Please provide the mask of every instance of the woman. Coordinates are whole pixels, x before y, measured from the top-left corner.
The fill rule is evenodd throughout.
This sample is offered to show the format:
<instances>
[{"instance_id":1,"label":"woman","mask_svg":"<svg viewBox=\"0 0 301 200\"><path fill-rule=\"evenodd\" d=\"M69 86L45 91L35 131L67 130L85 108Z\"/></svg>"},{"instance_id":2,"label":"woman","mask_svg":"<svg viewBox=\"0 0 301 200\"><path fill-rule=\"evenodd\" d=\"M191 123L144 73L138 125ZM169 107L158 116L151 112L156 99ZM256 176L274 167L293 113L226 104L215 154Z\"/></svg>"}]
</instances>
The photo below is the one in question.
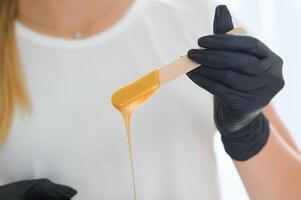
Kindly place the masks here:
<instances>
[{"instance_id":1,"label":"woman","mask_svg":"<svg viewBox=\"0 0 301 200\"><path fill-rule=\"evenodd\" d=\"M69 198L94 200L105 199L133 199L130 170L125 133L121 117L110 104L110 98L115 89L144 73L168 62L195 45L195 40L201 35L208 35L211 31L210 14L211 8L206 1L174 2L163 1L101 0L62 0L58 1L48 0L39 1L31 0L2 0L0 4L1 48L0 131L3 143L0 154L0 179L3 185L0 189L0 199L71 199ZM191 84L185 76L166 86L149 102L133 115L133 139L138 199L219 199L218 188L212 142L214 129L212 97L206 92ZM269 195L264 199L275 199L273 195L281 196L289 184L287 180L294 174L287 174L284 164L295 171L300 165L289 149L296 148L273 111L268 110L266 115L283 136L278 138L273 130L269 135L265 128L264 138L256 150L244 157L244 162L234 161L241 175L251 196L260 199L262 194ZM227 25L224 20L229 18L224 6L218 8L215 26L221 27L217 33L225 33L232 23ZM248 127L256 119L263 116L258 111L263 105L261 104L243 115L247 122L234 127ZM204 76L203 72L195 71L187 75L195 82L217 96L216 92L203 85ZM265 184L257 177L263 177L267 180L275 180L275 184ZM197 56L190 51L189 56L196 61L200 61ZM283 152L282 157L277 157L270 151ZM280 84L269 97L270 98L281 89ZM276 81L281 82L281 73L277 73ZM223 120L218 126L223 134ZM255 170L264 163L266 167L261 170ZM292 189L292 195L298 194ZM203 55L204 51L196 54ZM278 177L274 176L277 171Z\"/></svg>"}]
</instances>

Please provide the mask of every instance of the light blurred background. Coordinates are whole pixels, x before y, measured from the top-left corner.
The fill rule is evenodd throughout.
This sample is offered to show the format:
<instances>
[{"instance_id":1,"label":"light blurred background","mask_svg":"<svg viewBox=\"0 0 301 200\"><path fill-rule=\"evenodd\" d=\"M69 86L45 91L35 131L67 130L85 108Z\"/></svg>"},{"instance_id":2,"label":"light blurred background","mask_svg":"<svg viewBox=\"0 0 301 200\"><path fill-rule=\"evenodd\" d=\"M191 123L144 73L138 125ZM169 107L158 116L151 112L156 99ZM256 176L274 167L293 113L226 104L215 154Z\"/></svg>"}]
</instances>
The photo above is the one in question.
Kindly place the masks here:
<instances>
[{"instance_id":1,"label":"light blurred background","mask_svg":"<svg viewBox=\"0 0 301 200\"><path fill-rule=\"evenodd\" d=\"M248 30L253 35L258 38L270 47L274 51L284 59L284 73L286 84L284 89L276 97L273 102L280 116L285 123L299 147L301 146L301 132L299 116L301 112L299 105L301 98L301 80L300 82L301 68L300 62L301 58L301 23L299 23L301 5L301 1L297 0L284 1L282 0L254 0L250 1L240 0L217 0L219 3L227 5L230 10ZM222 200L245 200L249 199L229 157L225 154L218 135L216 135L215 142L215 149L217 156L219 167L219 177L221 182Z\"/></svg>"}]
</instances>

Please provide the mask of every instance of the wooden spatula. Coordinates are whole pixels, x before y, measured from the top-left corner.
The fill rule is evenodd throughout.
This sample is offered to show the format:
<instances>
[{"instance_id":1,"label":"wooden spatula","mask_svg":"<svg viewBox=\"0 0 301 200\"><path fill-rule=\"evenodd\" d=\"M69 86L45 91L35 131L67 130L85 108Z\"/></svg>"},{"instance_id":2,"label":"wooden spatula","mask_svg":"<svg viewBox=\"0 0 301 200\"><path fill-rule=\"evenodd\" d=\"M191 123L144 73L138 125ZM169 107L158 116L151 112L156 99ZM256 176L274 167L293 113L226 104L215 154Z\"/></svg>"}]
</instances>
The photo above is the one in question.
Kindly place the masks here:
<instances>
[{"instance_id":1,"label":"wooden spatula","mask_svg":"<svg viewBox=\"0 0 301 200\"><path fill-rule=\"evenodd\" d=\"M122 109L127 106L131 105L137 107L137 105L142 103L152 95L158 88L166 83L171 81L180 76L194 69L201 65L198 63L196 63L187 57L187 55L184 55L176 60L158 69L153 71L123 87L115 92L112 96L112 103L118 110ZM246 34L246 31L242 28L236 28L226 33L231 34L241 35Z\"/></svg>"},{"instance_id":2,"label":"wooden spatula","mask_svg":"<svg viewBox=\"0 0 301 200\"><path fill-rule=\"evenodd\" d=\"M201 65L199 64L194 62L185 55L182 56L174 61L160 68L160 85L162 85L178 77L179 76L183 75ZM240 35L246 34L246 31L242 28L235 28L228 32L227 33L227 34L231 34Z\"/></svg>"}]
</instances>

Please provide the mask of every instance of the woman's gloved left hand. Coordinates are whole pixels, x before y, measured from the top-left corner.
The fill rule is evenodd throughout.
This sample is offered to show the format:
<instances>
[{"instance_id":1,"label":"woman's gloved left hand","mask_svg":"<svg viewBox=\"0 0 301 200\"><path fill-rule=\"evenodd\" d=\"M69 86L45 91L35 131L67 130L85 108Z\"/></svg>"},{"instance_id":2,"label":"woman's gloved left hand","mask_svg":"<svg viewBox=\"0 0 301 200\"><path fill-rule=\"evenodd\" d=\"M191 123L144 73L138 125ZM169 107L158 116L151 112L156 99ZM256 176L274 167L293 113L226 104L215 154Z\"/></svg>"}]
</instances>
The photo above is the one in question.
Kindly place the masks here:
<instances>
[{"instance_id":1,"label":"woman's gloved left hand","mask_svg":"<svg viewBox=\"0 0 301 200\"><path fill-rule=\"evenodd\" d=\"M261 109L266 106L277 93L283 88L284 84L282 73L282 59L256 38L249 36L243 36L224 34L234 28L233 27L231 16L226 6L218 6L216 10L214 24L214 35L211 35L199 38L198 43L203 49L190 49L187 56L194 61L203 65L186 74L192 81L214 95L214 117L216 125L221 134L225 149L232 158L238 160L244 160L248 159L260 151L266 143L269 133L269 126L268 121L261 112Z\"/></svg>"},{"instance_id":2,"label":"woman's gloved left hand","mask_svg":"<svg viewBox=\"0 0 301 200\"><path fill-rule=\"evenodd\" d=\"M77 191L72 188L71 187L54 183L47 179L36 179L32 180L24 180L16 182L11 183L6 185L0 186L0 200L71 200L71 199L75 194L76 196Z\"/></svg>"}]
</instances>

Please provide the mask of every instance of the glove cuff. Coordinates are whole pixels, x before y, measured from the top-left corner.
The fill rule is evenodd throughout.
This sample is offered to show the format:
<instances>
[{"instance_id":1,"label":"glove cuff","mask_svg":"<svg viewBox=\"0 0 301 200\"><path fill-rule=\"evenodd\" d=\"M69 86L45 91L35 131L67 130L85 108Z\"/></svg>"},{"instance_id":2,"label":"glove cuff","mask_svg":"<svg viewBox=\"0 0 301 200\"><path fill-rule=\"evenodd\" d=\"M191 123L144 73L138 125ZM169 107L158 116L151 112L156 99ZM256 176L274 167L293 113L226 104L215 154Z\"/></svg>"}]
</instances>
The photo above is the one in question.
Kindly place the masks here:
<instances>
[{"instance_id":1,"label":"glove cuff","mask_svg":"<svg viewBox=\"0 0 301 200\"><path fill-rule=\"evenodd\" d=\"M267 142L270 133L269 122L261 112L249 125L240 130L230 133L232 134L226 133L221 133L222 137L221 138L224 145L225 150L232 159L240 161L245 161L249 159L255 155L260 152Z\"/></svg>"}]
</instances>

